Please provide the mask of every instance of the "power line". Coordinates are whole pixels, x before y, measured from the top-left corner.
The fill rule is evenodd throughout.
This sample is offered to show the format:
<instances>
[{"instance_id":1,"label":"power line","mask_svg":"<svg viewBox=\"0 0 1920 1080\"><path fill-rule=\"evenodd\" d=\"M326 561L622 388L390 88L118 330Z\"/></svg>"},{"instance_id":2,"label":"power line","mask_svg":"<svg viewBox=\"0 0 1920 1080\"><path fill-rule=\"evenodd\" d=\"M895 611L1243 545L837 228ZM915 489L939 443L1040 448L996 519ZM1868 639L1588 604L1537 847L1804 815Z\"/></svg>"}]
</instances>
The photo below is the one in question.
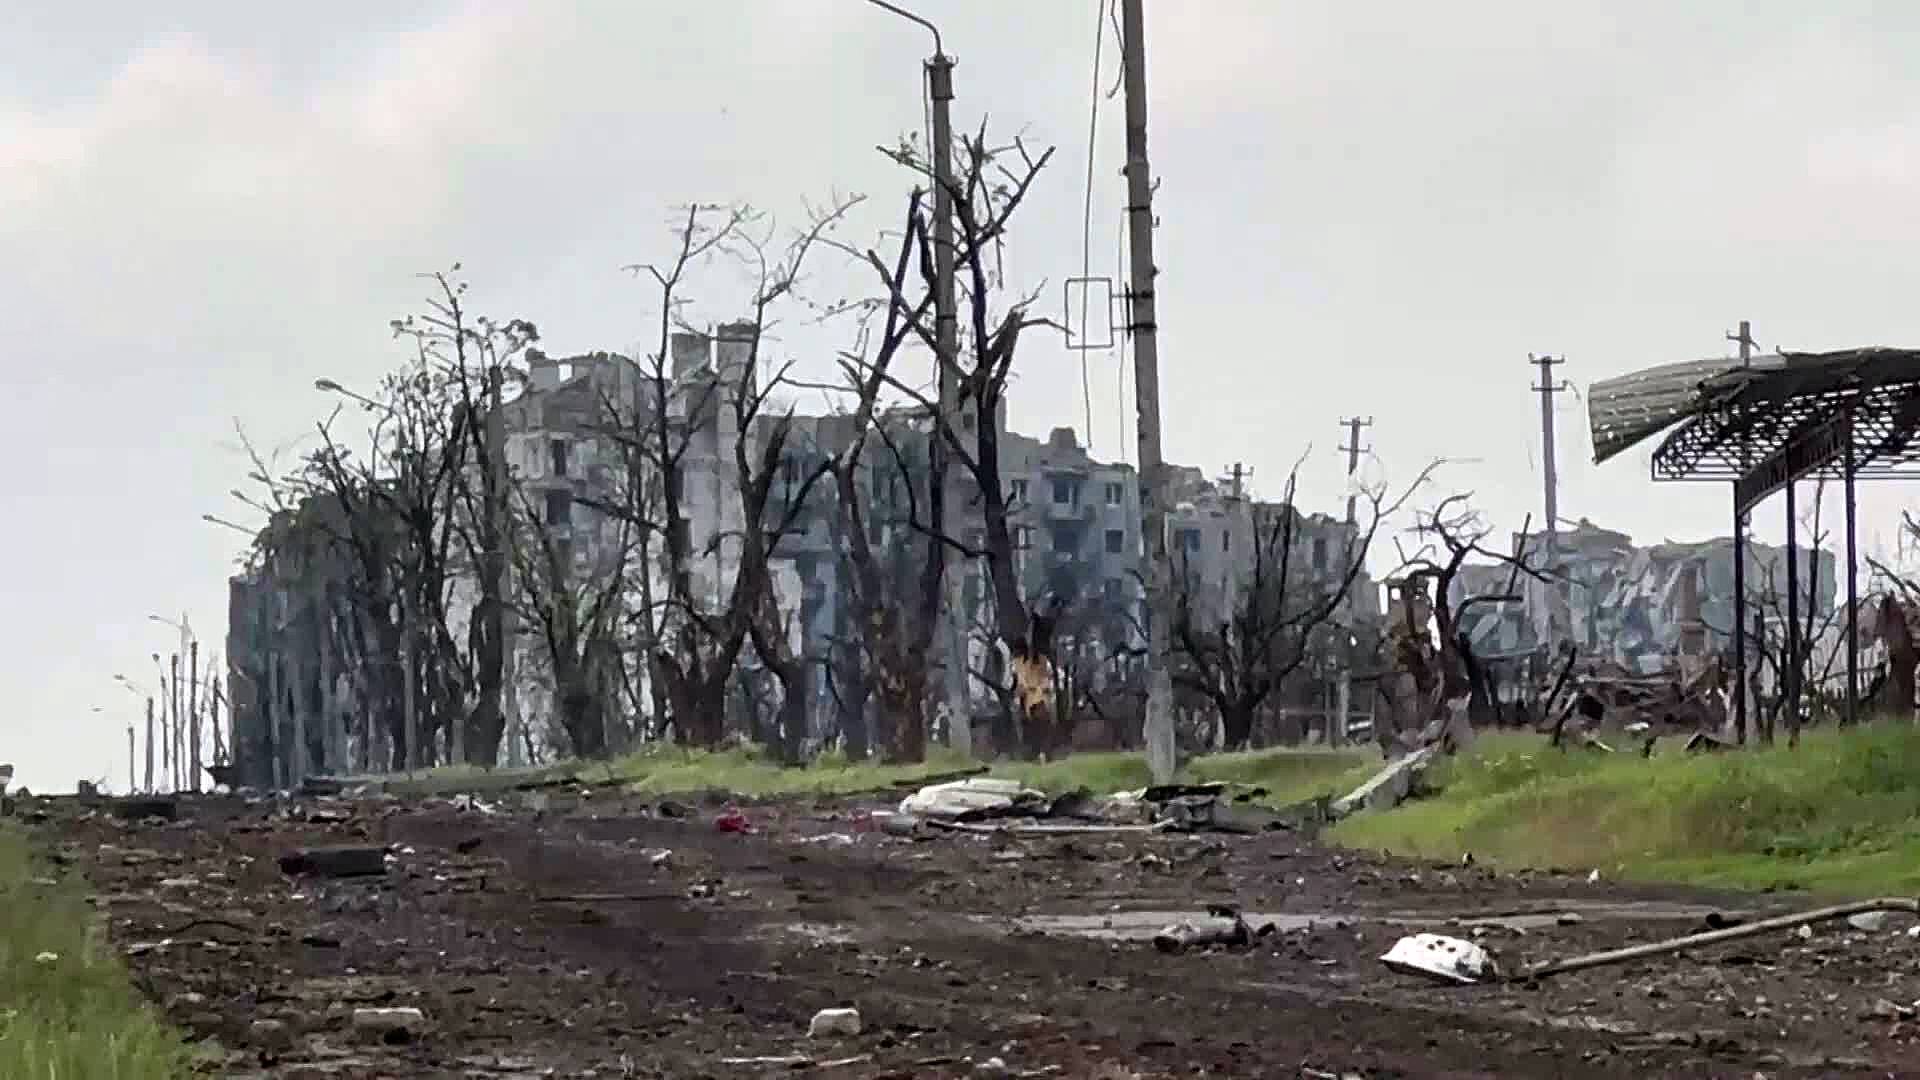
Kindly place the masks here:
<instances>
[{"instance_id":1,"label":"power line","mask_svg":"<svg viewBox=\"0 0 1920 1080\"><path fill-rule=\"evenodd\" d=\"M1097 128L1100 100L1101 55L1106 29L1106 0L1096 0L1095 28L1096 38L1093 59L1091 103L1089 113L1083 217L1083 246L1081 334L1086 335L1091 285L1091 228ZM1087 350L1083 347L1080 351L1087 448L1090 454L1094 446L1092 403Z\"/></svg>"}]
</instances>

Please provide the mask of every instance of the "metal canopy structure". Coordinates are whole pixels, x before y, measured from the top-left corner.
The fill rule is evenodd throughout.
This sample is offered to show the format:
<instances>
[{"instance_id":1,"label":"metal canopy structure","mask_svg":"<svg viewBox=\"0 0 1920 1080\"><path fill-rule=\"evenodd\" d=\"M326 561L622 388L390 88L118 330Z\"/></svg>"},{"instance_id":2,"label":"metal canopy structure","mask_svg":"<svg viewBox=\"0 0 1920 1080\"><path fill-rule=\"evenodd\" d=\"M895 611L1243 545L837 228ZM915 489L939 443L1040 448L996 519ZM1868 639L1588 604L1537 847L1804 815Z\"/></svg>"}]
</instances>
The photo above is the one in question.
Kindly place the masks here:
<instances>
[{"instance_id":1,"label":"metal canopy structure","mask_svg":"<svg viewBox=\"0 0 1920 1080\"><path fill-rule=\"evenodd\" d=\"M1920 350L1869 348L1817 354L1785 354L1779 366L1737 368L1704 378L1697 385L1687 423L1670 433L1652 457L1654 480L1733 480L1743 475L1758 462L1783 453L1798 438L1845 415L1852 429L1853 475L1858 478L1920 476L1920 445L1913 436L1920 423ZM1844 453L1808 475L1844 479Z\"/></svg>"},{"instance_id":2,"label":"metal canopy structure","mask_svg":"<svg viewBox=\"0 0 1920 1080\"><path fill-rule=\"evenodd\" d=\"M1589 415L1596 465L1668 431L1650 459L1654 481L1721 481L1734 486L1734 709L1739 732L1746 729L1746 601L1744 577L1747 517L1757 504L1776 491L1785 491L1787 574L1786 653L1794 658L1803 656L1798 620L1799 582L1795 482L1807 478L1837 479L1845 486L1847 719L1857 716L1859 691L1855 480L1920 476L1920 350L1869 347L1821 353L1782 353L1664 365L1594 384L1589 390ZM1782 664L1784 697L1791 730L1798 731L1800 663ZM1752 340L1744 322L1739 340L1746 355Z\"/></svg>"}]
</instances>

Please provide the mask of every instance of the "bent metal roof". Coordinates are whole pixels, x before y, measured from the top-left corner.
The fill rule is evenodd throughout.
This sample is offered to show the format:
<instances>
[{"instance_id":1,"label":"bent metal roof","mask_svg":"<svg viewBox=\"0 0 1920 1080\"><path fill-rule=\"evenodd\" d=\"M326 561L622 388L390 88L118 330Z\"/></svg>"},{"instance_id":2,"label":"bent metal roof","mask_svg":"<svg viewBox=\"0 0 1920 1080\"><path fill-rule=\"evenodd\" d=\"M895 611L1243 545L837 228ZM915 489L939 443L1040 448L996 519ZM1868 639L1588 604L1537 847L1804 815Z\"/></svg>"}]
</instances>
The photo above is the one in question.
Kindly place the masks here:
<instances>
[{"instance_id":1,"label":"bent metal roof","mask_svg":"<svg viewBox=\"0 0 1920 1080\"><path fill-rule=\"evenodd\" d=\"M1754 358L1749 364L1727 358L1669 364L1594 383L1588 393L1589 420L1597 465L1663 432L1669 432L1653 455L1652 470L1657 480L1735 479L1804 432L1843 412L1852 414L1856 476L1888 476L1920 472L1920 350L1871 347L1820 353L1779 353Z\"/></svg>"}]
</instances>

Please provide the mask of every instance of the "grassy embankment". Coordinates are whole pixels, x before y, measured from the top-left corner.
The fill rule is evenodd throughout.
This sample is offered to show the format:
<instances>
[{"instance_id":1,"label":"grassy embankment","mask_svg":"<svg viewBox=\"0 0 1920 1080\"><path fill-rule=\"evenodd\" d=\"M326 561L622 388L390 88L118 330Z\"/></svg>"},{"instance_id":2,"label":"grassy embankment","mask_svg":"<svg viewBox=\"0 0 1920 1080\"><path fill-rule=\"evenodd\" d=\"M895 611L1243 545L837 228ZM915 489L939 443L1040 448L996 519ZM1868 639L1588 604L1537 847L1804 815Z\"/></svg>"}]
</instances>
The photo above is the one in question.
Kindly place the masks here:
<instances>
[{"instance_id":1,"label":"grassy embankment","mask_svg":"<svg viewBox=\"0 0 1920 1080\"><path fill-rule=\"evenodd\" d=\"M1920 894L1920 727L1886 724L1844 732L1825 730L1807 735L1796 750L1785 747L1691 756L1674 747L1647 760L1636 754L1553 750L1537 737L1487 736L1463 759L1442 765L1435 777L1441 793L1385 813L1354 816L1333 830L1334 840L1353 847L1452 860L1466 853L1501 867L1596 869L1613 877L1753 889L1801 889L1834 894Z\"/></svg>"},{"instance_id":2,"label":"grassy embankment","mask_svg":"<svg viewBox=\"0 0 1920 1080\"><path fill-rule=\"evenodd\" d=\"M600 763L569 763L536 770L439 769L410 778L386 778L387 789L401 795L498 790L529 781L575 778L586 784L620 784L638 792L668 793L720 789L745 796L840 795L877 791L917 778L948 773L976 763L936 750L926 763L910 767L851 762L828 754L804 768L785 768L756 751L703 752L673 748L658 748ZM1368 748L1356 751L1270 750L1205 756L1192 761L1182 778L1197 781L1230 781L1264 786L1270 804L1285 805L1358 784L1376 764L1376 752ZM994 765L989 775L1014 778L1043 791L1058 792L1082 788L1101 793L1142 788L1150 782L1144 759L1139 753L1077 753L1046 763L1011 762Z\"/></svg>"},{"instance_id":3,"label":"grassy embankment","mask_svg":"<svg viewBox=\"0 0 1920 1080\"><path fill-rule=\"evenodd\" d=\"M0 826L0 1077L23 1080L161 1080L188 1075L188 1054L179 1036L165 1027L132 986L76 882L49 883L18 829Z\"/></svg>"}]
</instances>

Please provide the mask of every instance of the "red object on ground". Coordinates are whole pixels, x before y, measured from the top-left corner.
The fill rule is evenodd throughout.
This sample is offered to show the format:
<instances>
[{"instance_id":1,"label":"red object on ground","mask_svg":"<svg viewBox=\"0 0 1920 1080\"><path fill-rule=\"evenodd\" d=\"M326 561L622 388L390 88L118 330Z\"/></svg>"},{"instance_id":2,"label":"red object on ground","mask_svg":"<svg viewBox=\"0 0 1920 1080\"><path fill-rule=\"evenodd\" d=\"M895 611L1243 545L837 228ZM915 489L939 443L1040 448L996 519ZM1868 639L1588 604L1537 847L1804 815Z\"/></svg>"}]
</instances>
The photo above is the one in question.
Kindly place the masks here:
<instances>
[{"instance_id":1,"label":"red object on ground","mask_svg":"<svg viewBox=\"0 0 1920 1080\"><path fill-rule=\"evenodd\" d=\"M715 818L714 823L717 831L731 833L747 833L752 831L751 824L745 815L737 808L729 807Z\"/></svg>"}]
</instances>

